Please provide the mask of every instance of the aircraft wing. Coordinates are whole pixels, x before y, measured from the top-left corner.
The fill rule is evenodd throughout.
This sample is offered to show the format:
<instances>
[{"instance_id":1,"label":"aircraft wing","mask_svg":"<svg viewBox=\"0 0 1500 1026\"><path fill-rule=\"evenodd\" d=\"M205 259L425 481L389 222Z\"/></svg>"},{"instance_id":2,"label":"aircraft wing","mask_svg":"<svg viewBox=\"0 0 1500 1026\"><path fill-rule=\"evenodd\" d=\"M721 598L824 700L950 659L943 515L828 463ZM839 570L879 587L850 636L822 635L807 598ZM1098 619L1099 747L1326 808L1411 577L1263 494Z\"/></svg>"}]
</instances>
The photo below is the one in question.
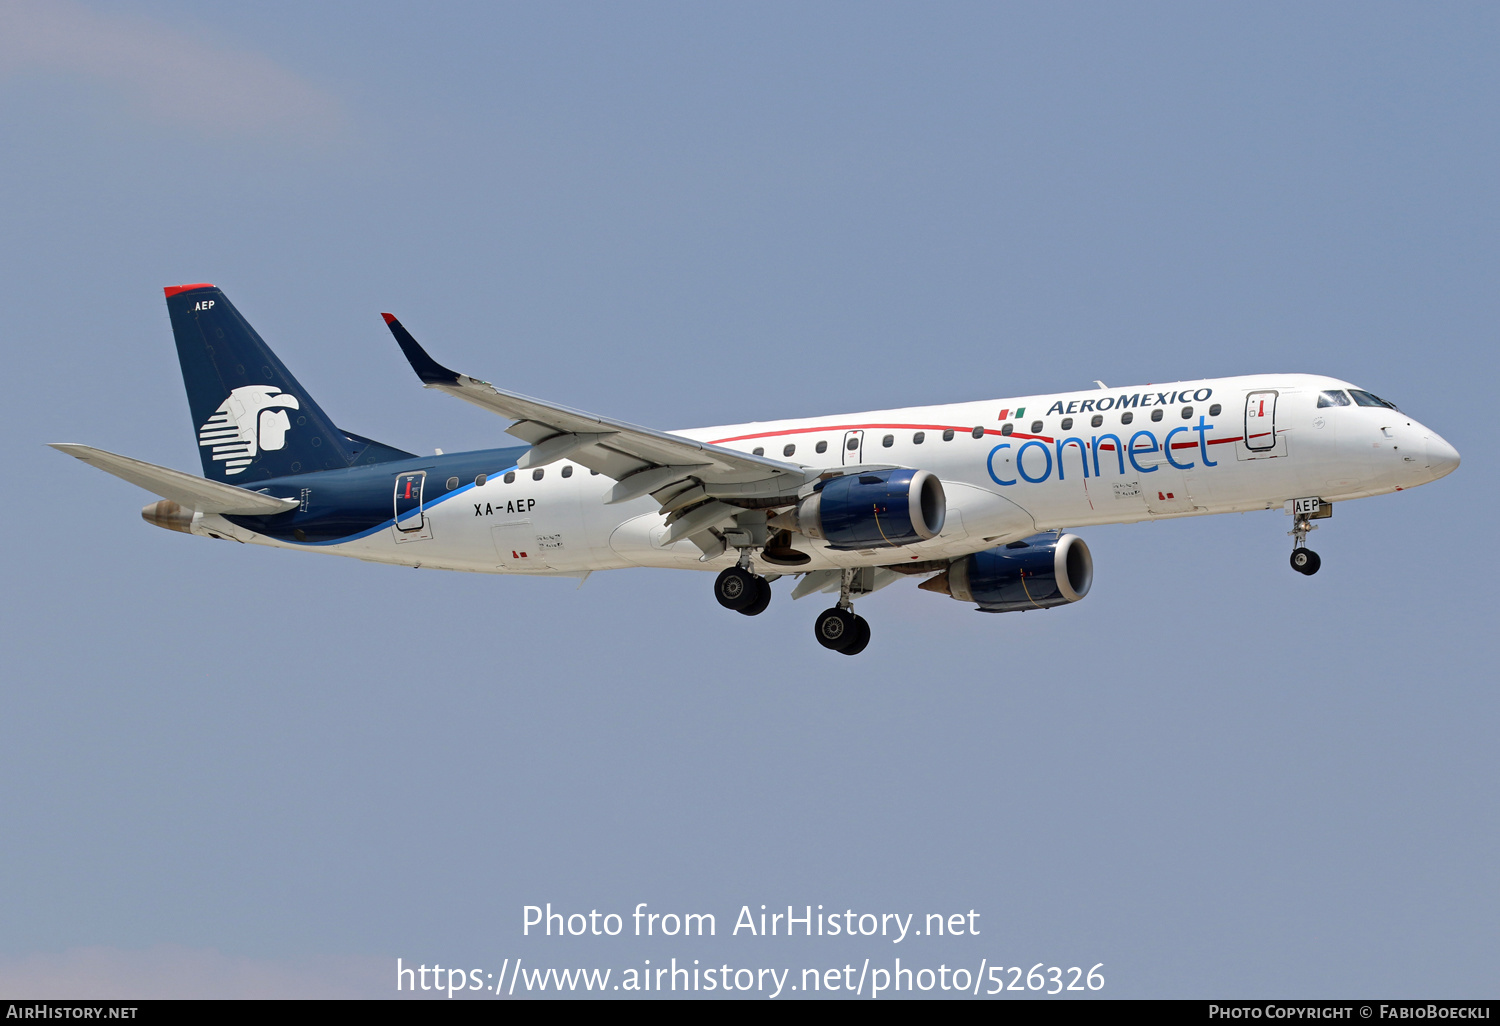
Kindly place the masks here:
<instances>
[{"instance_id":1,"label":"aircraft wing","mask_svg":"<svg viewBox=\"0 0 1500 1026\"><path fill-rule=\"evenodd\" d=\"M280 498L195 476L84 445L64 443L48 443L51 447L178 504L186 509L211 514L270 515L287 511L298 506L297 500Z\"/></svg>"},{"instance_id":2,"label":"aircraft wing","mask_svg":"<svg viewBox=\"0 0 1500 1026\"><path fill-rule=\"evenodd\" d=\"M617 502L649 493L662 497L682 493L682 486L690 477L703 484L705 496L759 497L789 495L817 475L796 464L754 455L574 409L500 389L491 384L451 370L436 362L393 315L382 314L409 362L426 387L438 389L516 421L506 431L532 444L533 448L518 464L523 470L566 458L619 481L609 501Z\"/></svg>"}]
</instances>

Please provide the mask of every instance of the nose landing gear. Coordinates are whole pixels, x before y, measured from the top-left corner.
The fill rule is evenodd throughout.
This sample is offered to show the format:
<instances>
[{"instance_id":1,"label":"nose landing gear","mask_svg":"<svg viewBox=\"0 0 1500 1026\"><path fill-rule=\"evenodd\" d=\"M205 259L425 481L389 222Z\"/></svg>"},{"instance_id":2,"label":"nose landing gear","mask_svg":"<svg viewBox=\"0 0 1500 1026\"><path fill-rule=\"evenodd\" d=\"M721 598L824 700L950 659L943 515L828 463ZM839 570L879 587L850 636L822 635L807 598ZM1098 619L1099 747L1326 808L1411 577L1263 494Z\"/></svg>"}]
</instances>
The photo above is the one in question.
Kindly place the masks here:
<instances>
[{"instance_id":1,"label":"nose landing gear","mask_svg":"<svg viewBox=\"0 0 1500 1026\"><path fill-rule=\"evenodd\" d=\"M1321 564L1321 560L1318 554L1304 547L1298 547L1293 550L1290 560L1291 567L1298 572L1309 576L1318 572Z\"/></svg>"},{"instance_id":2,"label":"nose landing gear","mask_svg":"<svg viewBox=\"0 0 1500 1026\"><path fill-rule=\"evenodd\" d=\"M1316 500L1296 500L1296 507L1302 507L1305 503L1307 508L1294 508L1294 529L1288 534L1294 538L1294 548L1290 558L1290 566L1297 572L1310 576L1317 573L1322 563L1319 555L1306 547L1307 534L1318 527L1310 522L1312 517L1322 512L1327 504L1321 504ZM1331 514L1331 508L1326 511Z\"/></svg>"},{"instance_id":3,"label":"nose landing gear","mask_svg":"<svg viewBox=\"0 0 1500 1026\"><path fill-rule=\"evenodd\" d=\"M867 621L853 613L851 593L856 571L847 569L842 572L840 599L836 606L824 611L815 619L815 636L823 647L851 656L861 653L867 646L871 637L871 630Z\"/></svg>"}]
</instances>

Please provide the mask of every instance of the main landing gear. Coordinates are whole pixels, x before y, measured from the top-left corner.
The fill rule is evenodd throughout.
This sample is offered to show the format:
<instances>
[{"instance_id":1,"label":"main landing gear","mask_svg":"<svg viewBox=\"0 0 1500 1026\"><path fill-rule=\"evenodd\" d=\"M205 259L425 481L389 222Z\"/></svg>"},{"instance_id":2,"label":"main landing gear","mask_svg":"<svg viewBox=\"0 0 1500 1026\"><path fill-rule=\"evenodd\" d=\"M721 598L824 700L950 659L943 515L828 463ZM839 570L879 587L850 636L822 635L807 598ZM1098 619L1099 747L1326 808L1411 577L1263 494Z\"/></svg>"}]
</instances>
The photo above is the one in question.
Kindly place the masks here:
<instances>
[{"instance_id":1,"label":"main landing gear","mask_svg":"<svg viewBox=\"0 0 1500 1026\"><path fill-rule=\"evenodd\" d=\"M1317 529L1317 525L1311 524L1307 514L1294 514L1294 530L1288 533L1294 538L1294 547L1290 559L1290 566L1297 572L1310 576L1317 573L1321 565L1321 560L1317 553L1305 547L1306 538L1309 531Z\"/></svg>"},{"instance_id":2,"label":"main landing gear","mask_svg":"<svg viewBox=\"0 0 1500 1026\"><path fill-rule=\"evenodd\" d=\"M868 646L871 636L871 630L867 621L853 612L851 593L855 571L846 569L842 573L840 599L837 605L821 613L815 621L815 636L823 647L852 656L861 652Z\"/></svg>"},{"instance_id":3,"label":"main landing gear","mask_svg":"<svg viewBox=\"0 0 1500 1026\"><path fill-rule=\"evenodd\" d=\"M851 656L861 652L869 645L871 630L868 621L852 612L853 593L868 593L855 587L858 570L843 570L838 604L820 614L815 621L815 636L822 647ZM758 615L768 607L772 594L769 581L749 569L749 553L746 549L738 564L722 571L716 579L714 587L715 599L724 607L749 616Z\"/></svg>"},{"instance_id":4,"label":"main landing gear","mask_svg":"<svg viewBox=\"0 0 1500 1026\"><path fill-rule=\"evenodd\" d=\"M754 616L766 611L772 596L770 583L763 577L752 573L742 560L742 565L733 566L721 572L715 582L714 591L717 601L726 608L737 611L748 616Z\"/></svg>"}]
</instances>

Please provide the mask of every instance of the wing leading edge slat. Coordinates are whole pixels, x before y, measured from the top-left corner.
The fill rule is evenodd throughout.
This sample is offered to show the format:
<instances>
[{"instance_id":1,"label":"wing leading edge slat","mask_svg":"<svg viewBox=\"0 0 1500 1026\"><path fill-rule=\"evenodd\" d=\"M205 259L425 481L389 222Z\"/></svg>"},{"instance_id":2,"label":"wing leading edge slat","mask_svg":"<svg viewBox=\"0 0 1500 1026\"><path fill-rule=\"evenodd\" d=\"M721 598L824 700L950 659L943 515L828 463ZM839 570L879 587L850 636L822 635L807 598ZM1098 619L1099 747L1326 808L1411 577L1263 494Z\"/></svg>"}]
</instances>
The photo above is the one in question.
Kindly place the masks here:
<instances>
[{"instance_id":1,"label":"wing leading edge slat","mask_svg":"<svg viewBox=\"0 0 1500 1026\"><path fill-rule=\"evenodd\" d=\"M394 315L382 314L395 339L425 387L434 388L514 420L508 432L542 449L555 436L600 436L585 446L569 450L567 459L617 480L654 468L679 467L711 488L715 484L751 485L750 493L788 494L815 475L799 465L755 455L581 411L504 390L482 380L450 370L433 359ZM547 461L545 452L530 465ZM568 449L567 442L558 442L558 450ZM753 487L763 481L764 488Z\"/></svg>"}]
</instances>

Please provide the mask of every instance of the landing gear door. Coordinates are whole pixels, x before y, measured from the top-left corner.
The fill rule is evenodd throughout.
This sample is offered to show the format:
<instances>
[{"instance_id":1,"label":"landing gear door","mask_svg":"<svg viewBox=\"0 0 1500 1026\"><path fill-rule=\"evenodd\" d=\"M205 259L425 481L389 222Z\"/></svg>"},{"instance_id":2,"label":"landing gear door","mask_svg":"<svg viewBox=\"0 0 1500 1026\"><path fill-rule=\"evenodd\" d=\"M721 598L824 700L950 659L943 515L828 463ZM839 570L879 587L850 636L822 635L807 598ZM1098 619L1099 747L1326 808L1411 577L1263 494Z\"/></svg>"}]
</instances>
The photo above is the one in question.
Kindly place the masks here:
<instances>
[{"instance_id":1,"label":"landing gear door","mask_svg":"<svg viewBox=\"0 0 1500 1026\"><path fill-rule=\"evenodd\" d=\"M846 432L842 450L843 454L842 461L844 466L863 464L862 452L863 438L864 431L860 430L851 430Z\"/></svg>"},{"instance_id":2,"label":"landing gear door","mask_svg":"<svg viewBox=\"0 0 1500 1026\"><path fill-rule=\"evenodd\" d=\"M1244 443L1247 448L1253 451L1261 451L1275 448L1277 441L1275 422L1275 415L1278 392L1272 390L1250 392L1246 399L1245 418Z\"/></svg>"},{"instance_id":3,"label":"landing gear door","mask_svg":"<svg viewBox=\"0 0 1500 1026\"><path fill-rule=\"evenodd\" d=\"M394 491L394 511L395 535L398 542L430 538L430 530L424 514L422 504L425 481L425 471L401 474L396 477Z\"/></svg>"}]
</instances>

